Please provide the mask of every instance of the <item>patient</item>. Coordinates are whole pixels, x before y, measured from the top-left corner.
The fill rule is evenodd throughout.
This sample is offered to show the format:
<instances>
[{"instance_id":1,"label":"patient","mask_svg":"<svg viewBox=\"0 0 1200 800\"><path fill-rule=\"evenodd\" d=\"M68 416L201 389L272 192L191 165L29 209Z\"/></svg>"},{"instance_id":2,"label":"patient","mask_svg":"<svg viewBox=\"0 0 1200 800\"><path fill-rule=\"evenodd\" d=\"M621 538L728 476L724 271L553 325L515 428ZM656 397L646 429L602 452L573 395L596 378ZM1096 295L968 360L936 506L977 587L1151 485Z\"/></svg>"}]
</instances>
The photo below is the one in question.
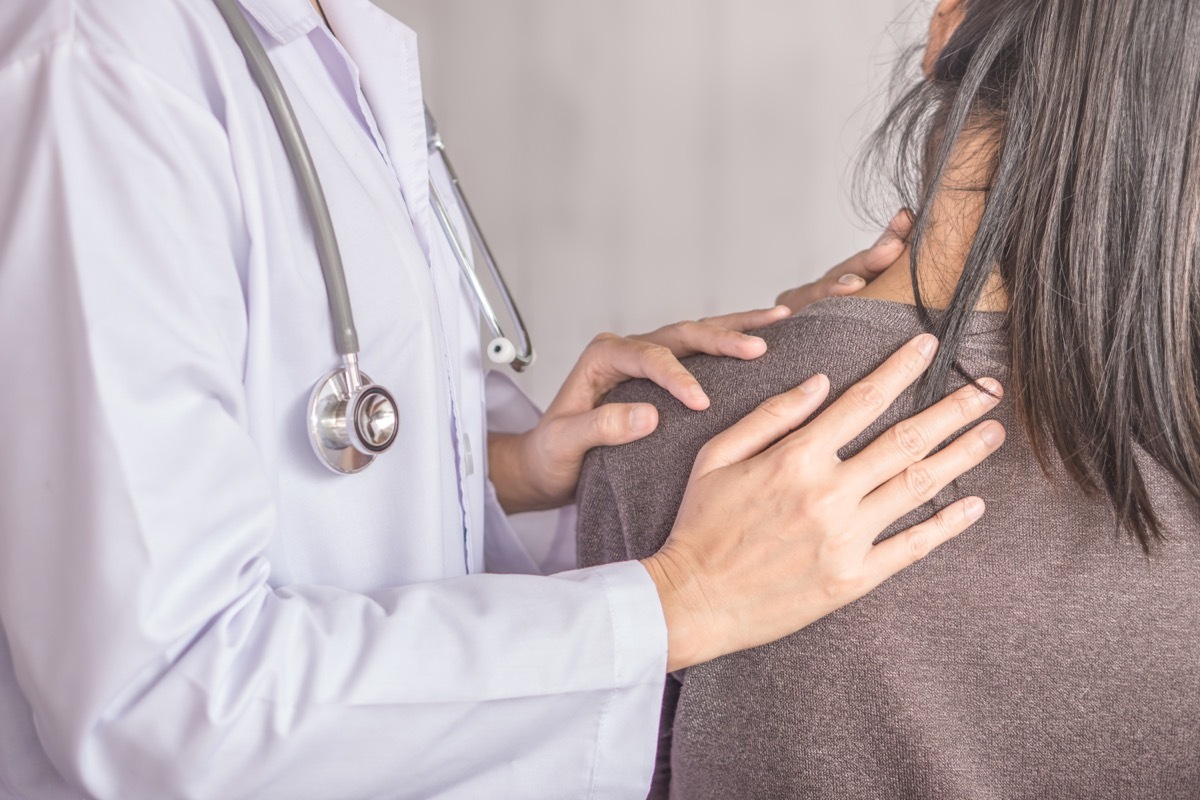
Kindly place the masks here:
<instances>
[{"instance_id":1,"label":"patient","mask_svg":"<svg viewBox=\"0 0 1200 800\"><path fill-rule=\"evenodd\" d=\"M580 553L586 564L650 556L666 540L700 445L765 399L821 371L829 375L836 395L923 328L939 334L944 345L928 380L909 392L851 451L950 388L976 376L996 376L1008 390L995 415L1010 431L1007 447L929 504L923 515L959 497L978 494L989 506L981 523L866 597L783 641L694 667L668 681L656 792L678 798L1200 798L1200 139L1200 0L942 0L933 23L921 81L893 109L874 144L916 218L908 253L859 297L826 301L763 332L770 352L757 362L697 357L689 364L714 401L710 412L693 414L644 381L615 390L612 401L656 403L661 427L646 441L591 454L581 486ZM917 521L918 514L894 524L884 537Z\"/></svg>"}]
</instances>

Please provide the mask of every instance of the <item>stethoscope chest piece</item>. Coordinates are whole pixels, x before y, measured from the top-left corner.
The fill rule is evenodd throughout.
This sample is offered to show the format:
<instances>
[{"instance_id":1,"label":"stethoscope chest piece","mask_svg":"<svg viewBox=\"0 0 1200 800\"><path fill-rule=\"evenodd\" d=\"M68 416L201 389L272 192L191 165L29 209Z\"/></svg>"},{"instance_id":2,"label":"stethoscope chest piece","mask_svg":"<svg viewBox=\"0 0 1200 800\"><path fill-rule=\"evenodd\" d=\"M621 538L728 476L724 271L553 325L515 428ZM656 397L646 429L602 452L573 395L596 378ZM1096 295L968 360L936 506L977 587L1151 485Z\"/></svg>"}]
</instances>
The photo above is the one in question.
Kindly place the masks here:
<instances>
[{"instance_id":1,"label":"stethoscope chest piece","mask_svg":"<svg viewBox=\"0 0 1200 800\"><path fill-rule=\"evenodd\" d=\"M395 400L387 390L374 384L367 375L359 373L358 389L353 388L349 370L341 366L327 374L314 388L308 406L308 429L310 442L318 458L331 470L344 474L353 474L363 470L396 442L399 426L398 409Z\"/></svg>"},{"instance_id":2,"label":"stethoscope chest piece","mask_svg":"<svg viewBox=\"0 0 1200 800\"><path fill-rule=\"evenodd\" d=\"M337 473L352 474L363 470L395 443L399 424L398 408L393 396L358 370L359 347L342 260L328 206L313 160L284 86L237 0L214 0L243 55L277 128L310 219L327 293L336 350L342 356L343 366L325 375L311 393L307 419L310 444L321 462ZM488 344L487 357L495 364L508 364L518 372L533 364L534 352L530 337L450 163L433 117L425 108L429 155L442 163L470 233L517 329L520 348L505 336L471 264L470 243L460 237L436 182L429 176L430 202L466 281L476 296L482 316L495 338Z\"/></svg>"}]
</instances>

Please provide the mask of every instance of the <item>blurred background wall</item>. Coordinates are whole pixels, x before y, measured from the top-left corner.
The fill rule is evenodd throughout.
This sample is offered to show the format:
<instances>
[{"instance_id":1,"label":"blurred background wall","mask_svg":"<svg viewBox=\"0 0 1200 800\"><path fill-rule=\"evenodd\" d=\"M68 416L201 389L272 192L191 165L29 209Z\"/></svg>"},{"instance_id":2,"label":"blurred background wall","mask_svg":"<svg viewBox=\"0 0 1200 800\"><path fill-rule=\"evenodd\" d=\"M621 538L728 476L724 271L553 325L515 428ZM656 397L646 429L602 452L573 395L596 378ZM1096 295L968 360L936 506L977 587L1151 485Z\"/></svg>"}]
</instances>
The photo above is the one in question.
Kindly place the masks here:
<instances>
[{"instance_id":1,"label":"blurred background wall","mask_svg":"<svg viewBox=\"0 0 1200 800\"><path fill-rule=\"evenodd\" d=\"M583 347L598 331L641 332L675 320L771 305L779 291L810 279L875 238L850 205L848 166L877 111L900 48L922 36L928 0L375 0L420 33L424 84L445 141L538 346L539 362L521 381L539 403L547 403Z\"/></svg>"}]
</instances>

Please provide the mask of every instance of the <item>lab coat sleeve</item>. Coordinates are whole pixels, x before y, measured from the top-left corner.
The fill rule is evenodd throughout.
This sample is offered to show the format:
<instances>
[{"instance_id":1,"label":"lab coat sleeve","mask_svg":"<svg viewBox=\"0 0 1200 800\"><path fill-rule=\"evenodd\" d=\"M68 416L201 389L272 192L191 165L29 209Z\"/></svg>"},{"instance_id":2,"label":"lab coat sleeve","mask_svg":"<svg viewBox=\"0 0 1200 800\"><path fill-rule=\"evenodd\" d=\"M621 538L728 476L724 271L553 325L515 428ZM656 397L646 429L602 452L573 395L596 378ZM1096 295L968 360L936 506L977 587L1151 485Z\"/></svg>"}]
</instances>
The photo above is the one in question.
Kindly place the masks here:
<instances>
[{"instance_id":1,"label":"lab coat sleeve","mask_svg":"<svg viewBox=\"0 0 1200 800\"><path fill-rule=\"evenodd\" d=\"M0 621L43 748L63 778L99 798L639 797L648 786L665 664L665 630L652 582L636 562L540 577L481 576L362 594L316 586L269 587L265 550L276 528L272 486L249 435L242 380L246 308L227 299L244 245L237 188L220 123L142 67L65 40L0 71L0 302L0 365L8 379L5 437L0 452Z\"/></svg>"}]
</instances>

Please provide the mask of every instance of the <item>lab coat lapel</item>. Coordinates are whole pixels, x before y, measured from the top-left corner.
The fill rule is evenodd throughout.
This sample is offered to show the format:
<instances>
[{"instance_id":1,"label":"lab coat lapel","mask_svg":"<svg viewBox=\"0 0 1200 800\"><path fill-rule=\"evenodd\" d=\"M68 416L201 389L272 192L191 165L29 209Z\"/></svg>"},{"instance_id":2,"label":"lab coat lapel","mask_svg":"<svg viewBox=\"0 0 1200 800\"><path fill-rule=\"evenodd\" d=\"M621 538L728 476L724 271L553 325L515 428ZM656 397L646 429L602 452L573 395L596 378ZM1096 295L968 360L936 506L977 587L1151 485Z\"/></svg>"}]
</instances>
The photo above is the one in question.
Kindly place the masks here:
<instances>
[{"instance_id":1,"label":"lab coat lapel","mask_svg":"<svg viewBox=\"0 0 1200 800\"><path fill-rule=\"evenodd\" d=\"M426 257L430 258L430 222L428 152L416 33L368 0L325 0L322 4L331 27L341 44L358 68L360 84L385 144L419 242Z\"/></svg>"}]
</instances>

